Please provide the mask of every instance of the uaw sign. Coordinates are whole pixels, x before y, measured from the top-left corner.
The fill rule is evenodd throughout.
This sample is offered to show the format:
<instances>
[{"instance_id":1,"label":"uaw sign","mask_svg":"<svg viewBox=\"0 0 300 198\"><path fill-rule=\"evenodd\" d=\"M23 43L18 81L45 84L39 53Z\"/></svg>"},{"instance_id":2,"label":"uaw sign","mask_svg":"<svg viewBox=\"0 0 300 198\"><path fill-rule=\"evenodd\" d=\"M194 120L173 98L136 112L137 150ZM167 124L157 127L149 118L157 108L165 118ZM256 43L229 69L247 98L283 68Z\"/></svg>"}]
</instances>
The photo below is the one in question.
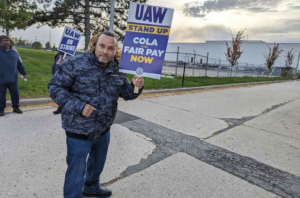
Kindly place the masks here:
<instances>
[{"instance_id":1,"label":"uaw sign","mask_svg":"<svg viewBox=\"0 0 300 198\"><path fill-rule=\"evenodd\" d=\"M165 56L165 54L169 37L174 10L169 8L160 7L149 5L135 3L131 2L129 12L125 37L122 52L122 57L120 63L120 71L126 73L158 79L160 78Z\"/></svg>"},{"instance_id":2,"label":"uaw sign","mask_svg":"<svg viewBox=\"0 0 300 198\"><path fill-rule=\"evenodd\" d=\"M82 33L78 31L66 26L63 33L60 44L59 45L58 50L67 54L71 55L71 56L75 55L77 47L81 37Z\"/></svg>"}]
</instances>

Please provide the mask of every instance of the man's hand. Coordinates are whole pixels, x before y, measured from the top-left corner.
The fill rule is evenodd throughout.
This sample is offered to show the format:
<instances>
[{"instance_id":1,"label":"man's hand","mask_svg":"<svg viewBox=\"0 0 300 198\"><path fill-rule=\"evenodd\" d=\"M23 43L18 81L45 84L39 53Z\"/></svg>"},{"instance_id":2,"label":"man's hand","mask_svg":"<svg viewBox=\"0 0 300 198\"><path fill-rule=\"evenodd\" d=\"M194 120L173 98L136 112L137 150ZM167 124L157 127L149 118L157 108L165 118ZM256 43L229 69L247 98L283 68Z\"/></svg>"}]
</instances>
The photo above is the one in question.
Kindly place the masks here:
<instances>
[{"instance_id":1,"label":"man's hand","mask_svg":"<svg viewBox=\"0 0 300 198\"><path fill-rule=\"evenodd\" d=\"M96 110L94 107L88 104L87 103L83 109L82 114L82 115L86 117L89 117L93 112L94 111Z\"/></svg>"},{"instance_id":2,"label":"man's hand","mask_svg":"<svg viewBox=\"0 0 300 198\"><path fill-rule=\"evenodd\" d=\"M144 77L140 76L134 76L133 79L133 83L135 87L137 87L142 88L144 85Z\"/></svg>"}]
</instances>

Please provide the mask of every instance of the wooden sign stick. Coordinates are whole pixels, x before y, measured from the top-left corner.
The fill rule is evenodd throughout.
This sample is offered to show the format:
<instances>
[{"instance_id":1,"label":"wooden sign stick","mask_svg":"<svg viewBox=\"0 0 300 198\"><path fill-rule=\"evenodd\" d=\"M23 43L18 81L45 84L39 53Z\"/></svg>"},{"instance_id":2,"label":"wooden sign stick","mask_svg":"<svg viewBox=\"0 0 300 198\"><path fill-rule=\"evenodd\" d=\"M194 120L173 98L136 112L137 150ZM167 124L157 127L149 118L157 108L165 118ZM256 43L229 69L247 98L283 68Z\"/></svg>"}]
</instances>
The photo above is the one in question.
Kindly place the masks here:
<instances>
[{"instance_id":1,"label":"wooden sign stick","mask_svg":"<svg viewBox=\"0 0 300 198\"><path fill-rule=\"evenodd\" d=\"M140 93L139 92L140 87L135 86L134 89L134 93L136 94ZM142 80L140 79L143 77L140 76L136 76L136 81Z\"/></svg>"},{"instance_id":2,"label":"wooden sign stick","mask_svg":"<svg viewBox=\"0 0 300 198\"><path fill-rule=\"evenodd\" d=\"M134 89L134 93L137 93L135 94L139 93L139 87L136 87L135 85Z\"/></svg>"}]
</instances>

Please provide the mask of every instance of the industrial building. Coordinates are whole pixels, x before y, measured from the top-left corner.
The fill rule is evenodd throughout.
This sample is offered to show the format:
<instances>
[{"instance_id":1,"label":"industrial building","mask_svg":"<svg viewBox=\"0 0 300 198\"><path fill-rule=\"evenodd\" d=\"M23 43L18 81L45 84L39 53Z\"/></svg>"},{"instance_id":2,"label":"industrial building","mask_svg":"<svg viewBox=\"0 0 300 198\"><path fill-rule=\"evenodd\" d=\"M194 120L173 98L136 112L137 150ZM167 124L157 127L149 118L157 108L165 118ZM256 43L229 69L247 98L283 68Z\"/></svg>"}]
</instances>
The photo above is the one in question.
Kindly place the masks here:
<instances>
[{"instance_id":1,"label":"industrial building","mask_svg":"<svg viewBox=\"0 0 300 198\"><path fill-rule=\"evenodd\" d=\"M165 60L172 62L177 60L180 61L184 61L184 59L191 65L196 64L198 65L205 64L207 60L209 65L214 65L229 66L229 63L226 59L225 53L226 51L226 42L230 43L231 45L232 41L206 41L205 43L168 43ZM263 41L257 40L244 40L241 46L243 53L238 61L240 68L255 67L265 67L265 59L264 55L269 53L269 47L273 48L274 43L267 43ZM300 43L279 43L281 49L284 50L276 61L274 67L280 68L285 67L286 53L292 49L294 53L294 60L292 66L293 68L297 68L297 64L299 60L300 50ZM298 71L300 68L298 65ZM207 54L208 56L208 61L207 58Z\"/></svg>"}]
</instances>

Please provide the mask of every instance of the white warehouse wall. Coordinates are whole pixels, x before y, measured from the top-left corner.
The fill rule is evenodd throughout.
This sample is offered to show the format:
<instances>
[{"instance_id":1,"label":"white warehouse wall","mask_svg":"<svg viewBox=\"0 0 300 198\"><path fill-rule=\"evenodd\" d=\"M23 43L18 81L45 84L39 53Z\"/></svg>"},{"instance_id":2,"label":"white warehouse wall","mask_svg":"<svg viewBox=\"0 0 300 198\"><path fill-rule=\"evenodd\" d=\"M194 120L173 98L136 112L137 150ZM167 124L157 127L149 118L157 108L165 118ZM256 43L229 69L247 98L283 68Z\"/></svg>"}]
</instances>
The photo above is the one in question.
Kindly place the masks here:
<instances>
[{"instance_id":1,"label":"white warehouse wall","mask_svg":"<svg viewBox=\"0 0 300 198\"><path fill-rule=\"evenodd\" d=\"M177 53L167 53L170 52L176 52L179 45L179 53L189 53L194 54L194 49L197 55L198 54L205 56L207 55L207 52L209 52L209 58L215 59L219 59L224 60L221 64L226 64L226 57L224 53L226 52L226 46L225 41L208 41L205 43L168 43L165 60L170 61L176 61ZM241 48L244 51L240 58L237 62L253 64L257 66L265 63L264 54L269 52L268 46L273 47L275 43L268 43L261 41L243 41ZM285 56L288 50L293 49L294 55L294 61L292 67L296 68L299 53L300 51L300 43L279 43L280 48L284 50L281 55L276 61L274 65L276 67L285 67ZM196 60L199 64L201 56L196 56ZM179 55L179 60L183 60L183 54ZM209 60L209 62L217 62L214 60ZM202 57L202 58L205 64L206 59ZM190 55L190 61L192 56L194 55ZM232 42L226 41L230 44ZM298 68L298 70L300 66L300 62Z\"/></svg>"}]
</instances>

